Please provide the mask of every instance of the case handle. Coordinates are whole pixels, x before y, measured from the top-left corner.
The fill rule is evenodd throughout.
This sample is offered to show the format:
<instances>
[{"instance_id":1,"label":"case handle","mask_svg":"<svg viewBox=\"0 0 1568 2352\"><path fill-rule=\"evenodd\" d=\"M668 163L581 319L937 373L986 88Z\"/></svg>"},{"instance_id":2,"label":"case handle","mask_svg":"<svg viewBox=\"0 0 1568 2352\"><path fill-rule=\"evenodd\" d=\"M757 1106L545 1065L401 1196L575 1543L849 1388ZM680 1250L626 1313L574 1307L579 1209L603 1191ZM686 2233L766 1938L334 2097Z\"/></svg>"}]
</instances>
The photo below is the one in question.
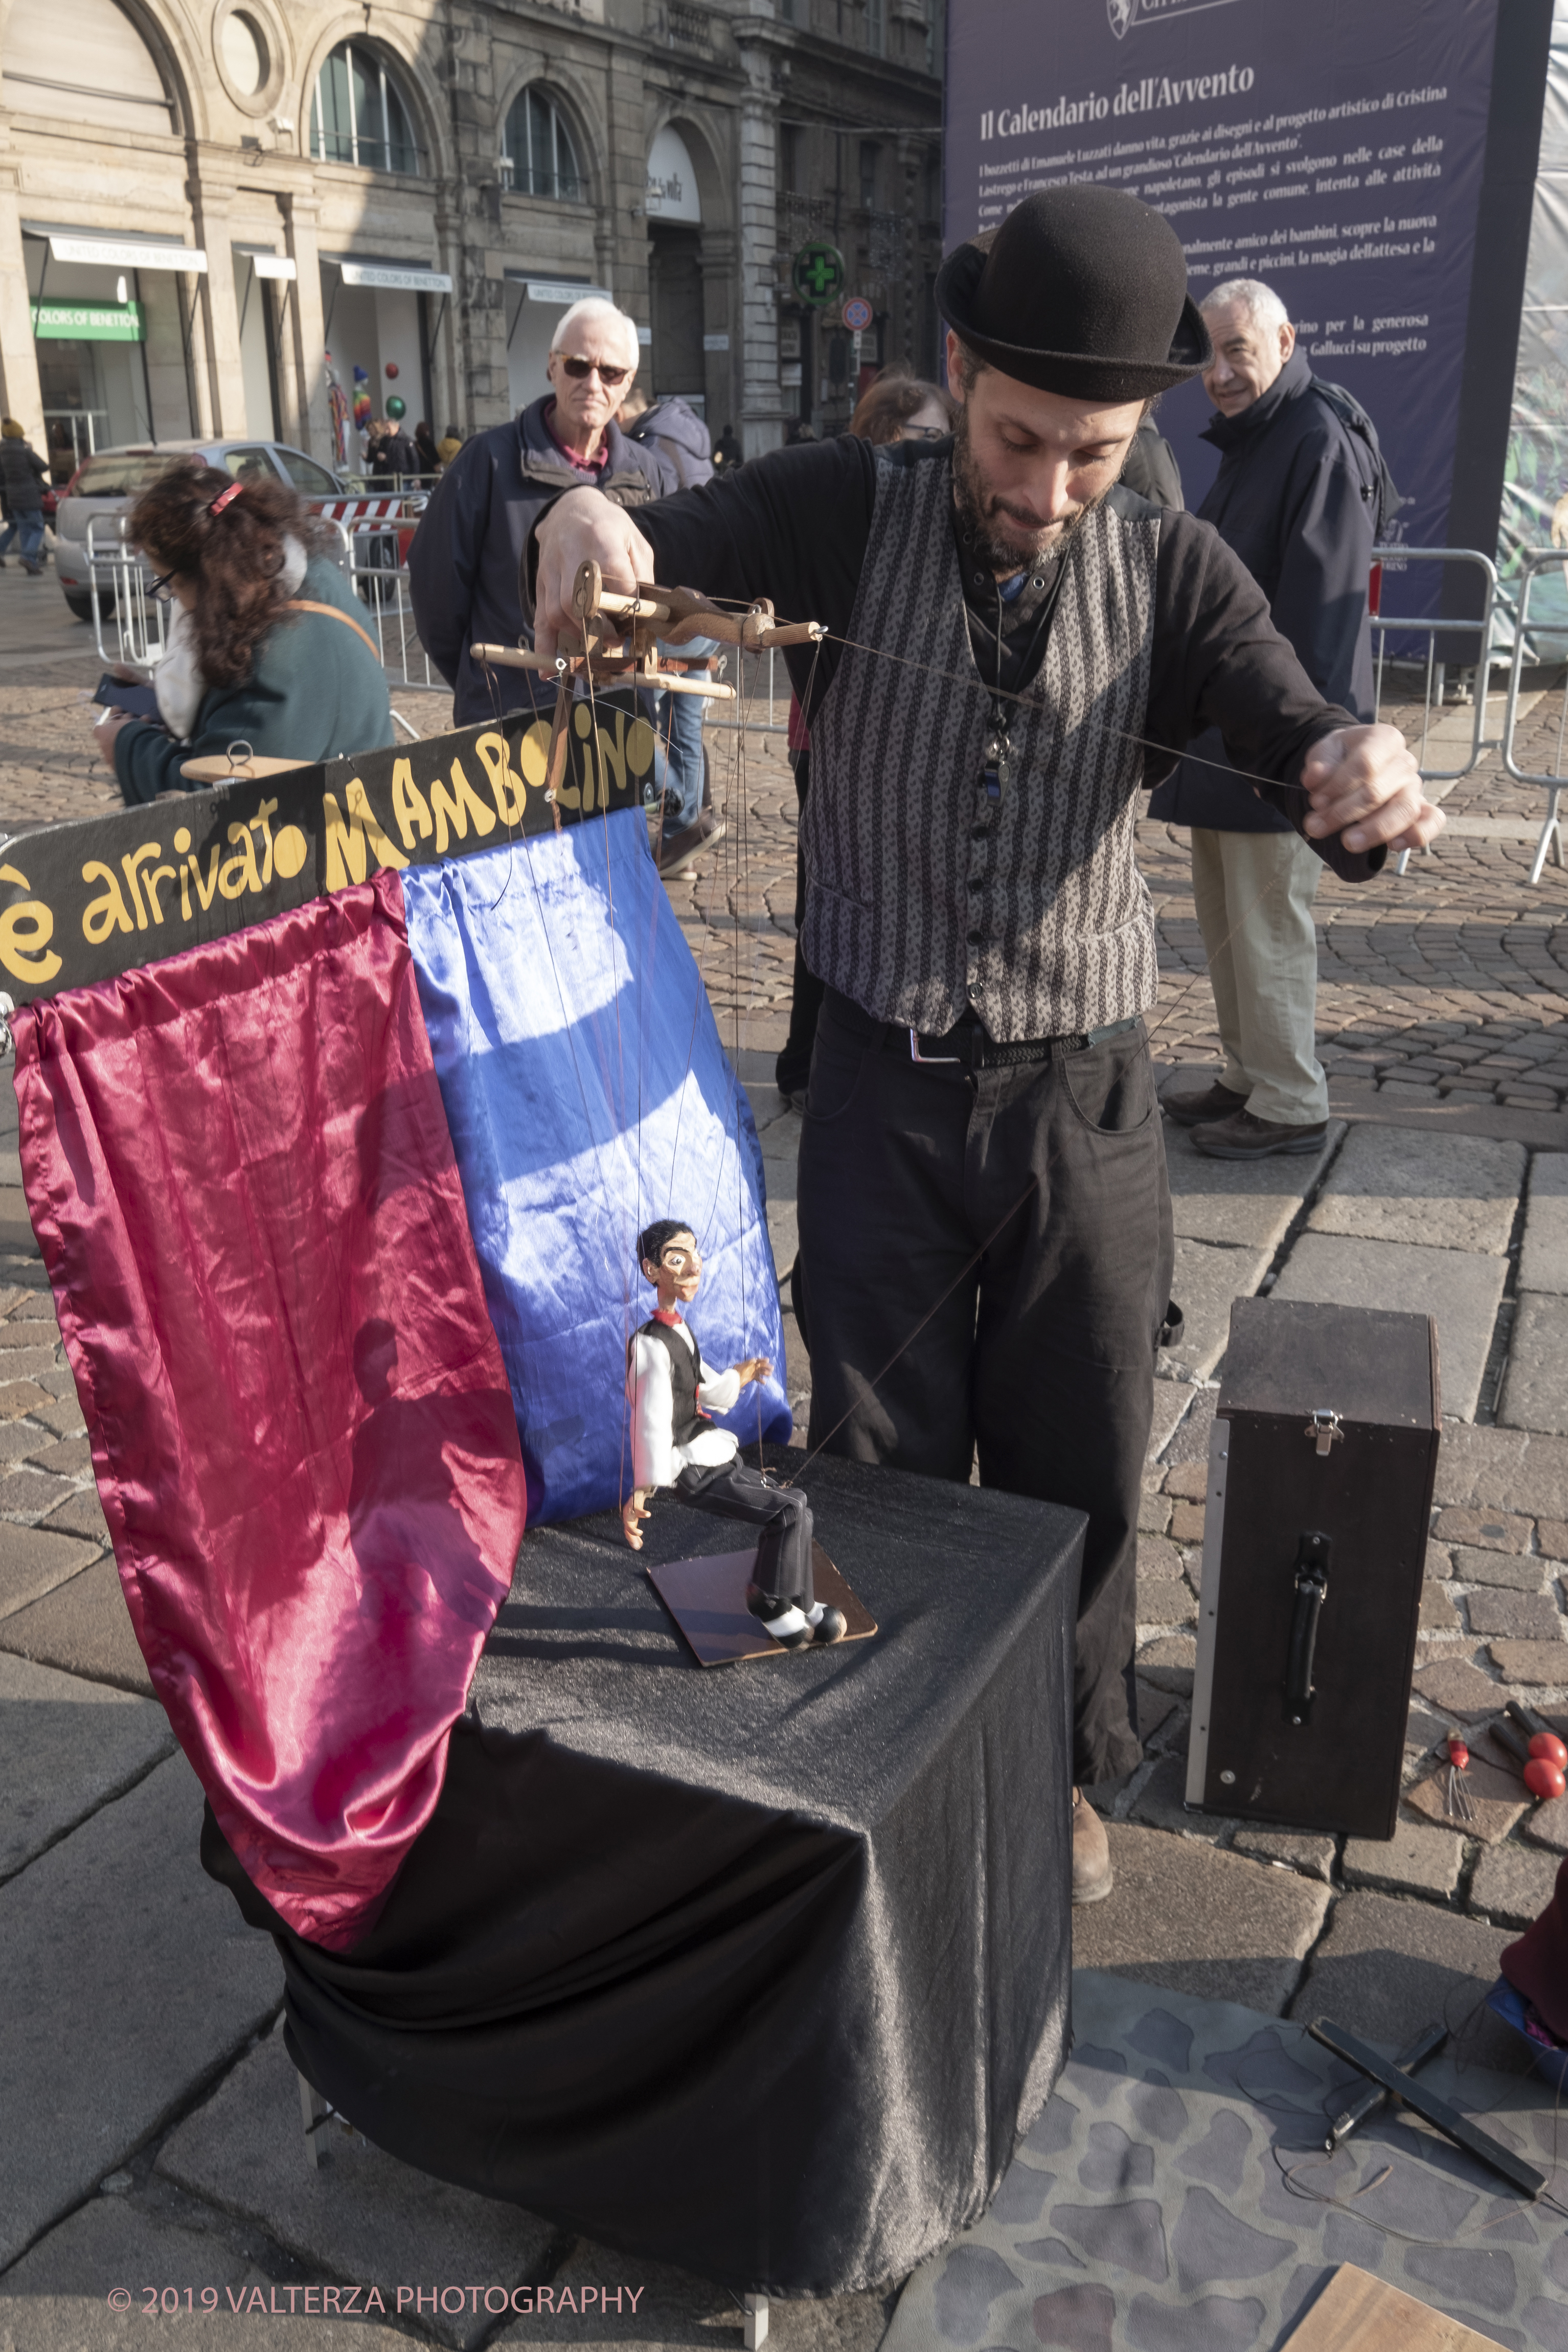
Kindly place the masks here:
<instances>
[{"instance_id":1,"label":"case handle","mask_svg":"<svg viewBox=\"0 0 1568 2352\"><path fill-rule=\"evenodd\" d=\"M1284 1688L1285 1719L1295 1727L1309 1722L1314 1696L1313 1671L1315 1644L1320 1612L1327 1595L1333 1540L1322 1532L1304 1531L1300 1536L1294 1570L1295 1602L1291 1624Z\"/></svg>"}]
</instances>

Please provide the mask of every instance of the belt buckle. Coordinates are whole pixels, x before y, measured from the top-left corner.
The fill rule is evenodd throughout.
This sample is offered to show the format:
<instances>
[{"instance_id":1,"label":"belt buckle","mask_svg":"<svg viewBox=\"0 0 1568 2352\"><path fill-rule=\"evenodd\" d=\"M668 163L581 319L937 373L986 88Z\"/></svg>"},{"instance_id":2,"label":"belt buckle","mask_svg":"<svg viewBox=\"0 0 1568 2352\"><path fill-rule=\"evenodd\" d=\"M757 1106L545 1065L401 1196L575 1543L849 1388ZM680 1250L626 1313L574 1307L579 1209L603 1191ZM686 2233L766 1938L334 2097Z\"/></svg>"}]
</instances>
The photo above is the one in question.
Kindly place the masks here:
<instances>
[{"instance_id":1,"label":"belt buckle","mask_svg":"<svg viewBox=\"0 0 1568 2352\"><path fill-rule=\"evenodd\" d=\"M961 1066L966 1058L957 1055L926 1055L921 1052L919 1043L919 1032L913 1024L908 1030L911 1058L914 1064L925 1066Z\"/></svg>"}]
</instances>

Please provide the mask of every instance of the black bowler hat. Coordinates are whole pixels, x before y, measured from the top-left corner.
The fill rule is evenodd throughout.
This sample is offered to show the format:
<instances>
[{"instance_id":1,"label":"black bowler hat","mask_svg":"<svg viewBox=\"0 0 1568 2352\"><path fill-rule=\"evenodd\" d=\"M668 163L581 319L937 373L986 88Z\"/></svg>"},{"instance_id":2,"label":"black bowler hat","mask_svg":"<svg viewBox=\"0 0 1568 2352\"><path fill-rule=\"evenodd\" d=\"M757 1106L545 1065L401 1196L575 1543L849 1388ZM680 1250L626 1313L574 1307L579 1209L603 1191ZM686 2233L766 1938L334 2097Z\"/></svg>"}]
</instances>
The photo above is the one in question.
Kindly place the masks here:
<instances>
[{"instance_id":1,"label":"black bowler hat","mask_svg":"<svg viewBox=\"0 0 1568 2352\"><path fill-rule=\"evenodd\" d=\"M1009 377L1070 398L1120 404L1147 398L1182 383L1212 363L1212 346L1200 313L1189 296L1184 250L1167 219L1127 193L1098 185L1074 184L1038 192L1020 202L996 230L988 250L967 242L946 257L936 280L934 298L942 315L975 355Z\"/></svg>"}]
</instances>

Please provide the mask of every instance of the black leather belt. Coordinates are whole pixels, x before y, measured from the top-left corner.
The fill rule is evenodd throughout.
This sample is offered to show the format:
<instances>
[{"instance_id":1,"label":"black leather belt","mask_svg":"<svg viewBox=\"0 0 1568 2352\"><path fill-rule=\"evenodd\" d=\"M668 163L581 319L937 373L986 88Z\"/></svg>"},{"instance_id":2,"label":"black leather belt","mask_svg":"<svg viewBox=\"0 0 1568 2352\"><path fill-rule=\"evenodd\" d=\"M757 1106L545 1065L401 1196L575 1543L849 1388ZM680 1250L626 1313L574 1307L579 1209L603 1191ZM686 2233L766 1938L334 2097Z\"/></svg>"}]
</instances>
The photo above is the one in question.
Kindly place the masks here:
<instances>
[{"instance_id":1,"label":"black leather belt","mask_svg":"<svg viewBox=\"0 0 1568 2352\"><path fill-rule=\"evenodd\" d=\"M1092 1030L1034 1040L998 1043L991 1040L978 1022L961 1022L943 1035L932 1036L910 1028L907 1032L890 1030L889 1040L907 1034L911 1060L919 1065L958 1065L969 1070L1008 1068L1050 1061L1055 1054L1077 1052L1136 1028L1140 1016L1132 1016Z\"/></svg>"}]
</instances>

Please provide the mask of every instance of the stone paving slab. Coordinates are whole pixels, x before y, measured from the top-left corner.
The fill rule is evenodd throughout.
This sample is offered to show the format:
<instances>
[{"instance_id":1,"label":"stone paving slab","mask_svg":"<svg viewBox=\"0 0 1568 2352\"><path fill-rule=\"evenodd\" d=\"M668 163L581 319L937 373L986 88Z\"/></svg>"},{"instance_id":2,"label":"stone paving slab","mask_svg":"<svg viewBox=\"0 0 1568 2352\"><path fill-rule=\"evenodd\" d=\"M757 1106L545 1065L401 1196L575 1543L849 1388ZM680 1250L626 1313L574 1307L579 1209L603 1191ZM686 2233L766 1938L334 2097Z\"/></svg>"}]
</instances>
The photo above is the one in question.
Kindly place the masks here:
<instances>
[{"instance_id":1,"label":"stone paving slab","mask_svg":"<svg viewBox=\"0 0 1568 2352\"><path fill-rule=\"evenodd\" d=\"M153 1690L131 1623L113 1557L109 1555L32 1604L0 1621L0 1648L68 1672L150 1696Z\"/></svg>"},{"instance_id":2,"label":"stone paving slab","mask_svg":"<svg viewBox=\"0 0 1568 2352\"><path fill-rule=\"evenodd\" d=\"M1477 1427L1446 1416L1439 1452L1435 1494L1439 1505L1470 1506L1481 1510L1527 1511L1540 1517L1568 1523L1568 1439L1500 1427Z\"/></svg>"},{"instance_id":3,"label":"stone paving slab","mask_svg":"<svg viewBox=\"0 0 1568 2352\"><path fill-rule=\"evenodd\" d=\"M1568 1296L1568 1154L1539 1152L1532 1158L1529 1181L1525 1229L1520 1261L1519 1284L1521 1290Z\"/></svg>"},{"instance_id":4,"label":"stone paving slab","mask_svg":"<svg viewBox=\"0 0 1568 2352\"><path fill-rule=\"evenodd\" d=\"M1554 1566L1552 1560L1531 1556L1518 1557L1483 1549L1460 1545L1455 1549L1451 1568L1445 1572L1457 1583L1507 1589L1521 1593L1540 1593Z\"/></svg>"},{"instance_id":5,"label":"stone paving slab","mask_svg":"<svg viewBox=\"0 0 1568 2352\"><path fill-rule=\"evenodd\" d=\"M1418 1665L1413 1677L1414 1689L1423 1697L1465 1724L1500 1714L1509 1695L1465 1657L1456 1656L1432 1659Z\"/></svg>"},{"instance_id":6,"label":"stone paving slab","mask_svg":"<svg viewBox=\"0 0 1568 2352\"><path fill-rule=\"evenodd\" d=\"M0 1620L4 1620L50 1592L91 1565L98 1554L92 1546L54 1532L0 1523Z\"/></svg>"},{"instance_id":7,"label":"stone paving slab","mask_svg":"<svg viewBox=\"0 0 1568 2352\"><path fill-rule=\"evenodd\" d=\"M37 1244L26 1206L25 1192L19 1182L13 1185L0 1185L0 1250L25 1253L36 1251Z\"/></svg>"},{"instance_id":8,"label":"stone paving slab","mask_svg":"<svg viewBox=\"0 0 1568 2352\"><path fill-rule=\"evenodd\" d=\"M1096 1969L1205 1998L1229 2000L1275 2014L1282 2012L1300 1978L1301 1962L1319 1933L1331 1899L1329 1888L1298 1875L1152 1829L1113 1823L1107 1829L1116 1882L1108 1899L1073 1912L1073 1967Z\"/></svg>"},{"instance_id":9,"label":"stone paving slab","mask_svg":"<svg viewBox=\"0 0 1568 2352\"><path fill-rule=\"evenodd\" d=\"M1498 1420L1505 1425L1556 1434L1568 1433L1568 1297L1533 1292L1521 1294L1511 1339L1509 1360L1498 1409Z\"/></svg>"},{"instance_id":10,"label":"stone paving slab","mask_svg":"<svg viewBox=\"0 0 1568 2352\"><path fill-rule=\"evenodd\" d=\"M1554 1690L1568 1688L1568 1644L1562 1641L1500 1640L1488 1643L1489 1656L1507 1683Z\"/></svg>"},{"instance_id":11,"label":"stone paving slab","mask_svg":"<svg viewBox=\"0 0 1568 2352\"><path fill-rule=\"evenodd\" d=\"M13 1875L107 1801L120 1794L173 1750L174 1739L162 1707L97 1683L88 1682L0 1652L0 1882Z\"/></svg>"},{"instance_id":12,"label":"stone paving slab","mask_svg":"<svg viewBox=\"0 0 1568 2352\"><path fill-rule=\"evenodd\" d=\"M1469 1894L1472 1909L1486 1914L1494 1924L1522 1929L1534 1922L1551 1899L1558 1872L1558 1855L1513 1843L1484 1851L1478 1864Z\"/></svg>"},{"instance_id":13,"label":"stone paving slab","mask_svg":"<svg viewBox=\"0 0 1568 2352\"><path fill-rule=\"evenodd\" d=\"M1468 1421L1474 1417L1507 1271L1507 1259L1499 1256L1308 1231L1295 1243L1271 1295L1279 1299L1305 1300L1435 1315L1438 1328L1442 1402L1444 1412Z\"/></svg>"},{"instance_id":14,"label":"stone paving slab","mask_svg":"<svg viewBox=\"0 0 1568 2352\"><path fill-rule=\"evenodd\" d=\"M1517 2037L1483 2012L1466 2027L1498 1973L1498 1956L1511 1936L1437 1906L1372 1892L1355 1892L1341 1896L1287 2014L1306 2023L1324 2016L1374 2042L1395 2048L1429 2023L1444 2021L1462 2042L1467 2059L1518 2074Z\"/></svg>"},{"instance_id":15,"label":"stone paving slab","mask_svg":"<svg viewBox=\"0 0 1568 2352\"><path fill-rule=\"evenodd\" d=\"M1171 1295L1183 1312L1186 1322L1179 1339L1169 1350L1161 1350L1158 1360L1161 1369L1188 1381L1206 1381L1223 1354L1228 1339L1230 1307L1237 1297L1252 1295L1268 1266L1273 1250L1260 1247L1231 1247L1185 1238L1176 1238Z\"/></svg>"},{"instance_id":16,"label":"stone paving slab","mask_svg":"<svg viewBox=\"0 0 1568 2352\"><path fill-rule=\"evenodd\" d=\"M334 2119L318 2132L322 2165L312 2172L304 2158L297 2074L283 2044L281 2024L233 2071L208 2102L177 2127L159 2153L156 2171L188 2190L256 2224L314 2273L349 2281L409 2281L416 2273L426 2286L466 2279L508 2289L546 2274L564 2245L557 2229L517 2207L459 2189L401 2162ZM424 2316L429 2332L463 2351L485 2339L497 2324L482 2311Z\"/></svg>"},{"instance_id":17,"label":"stone paving slab","mask_svg":"<svg viewBox=\"0 0 1568 2352\"><path fill-rule=\"evenodd\" d=\"M1260 1829L1244 1822L1239 1825L1232 1842L1233 1851L1258 1860L1299 1870L1327 1884L1331 1881L1336 1851L1334 1838L1325 1834Z\"/></svg>"},{"instance_id":18,"label":"stone paving slab","mask_svg":"<svg viewBox=\"0 0 1568 2352\"><path fill-rule=\"evenodd\" d=\"M1225 1844L1239 1825L1235 1819L1186 1809L1185 1799L1186 1760L1185 1753L1164 1757L1140 1791L1131 1809L1131 1818L1141 1824L1199 1841L1212 1846Z\"/></svg>"},{"instance_id":19,"label":"stone paving slab","mask_svg":"<svg viewBox=\"0 0 1568 2352\"><path fill-rule=\"evenodd\" d=\"M1154 1383L1154 1411L1148 1451L1148 1459L1153 1462L1170 1443L1191 1407L1197 1392L1189 1382L1168 1378L1158 1378Z\"/></svg>"},{"instance_id":20,"label":"stone paving slab","mask_svg":"<svg viewBox=\"0 0 1568 2352\"><path fill-rule=\"evenodd\" d=\"M1166 1119L1165 1136L1176 1234L1181 1238L1275 1251L1346 1133L1343 1122L1331 1121L1322 1150L1314 1156L1274 1158L1260 1163L1217 1160L1199 1152L1192 1141L1190 1130Z\"/></svg>"},{"instance_id":21,"label":"stone paving slab","mask_svg":"<svg viewBox=\"0 0 1568 2352\"><path fill-rule=\"evenodd\" d=\"M0 1980L6 1988L6 2029L0 2040L0 2114L27 2122L0 2134L0 2266L74 2205L173 2114L270 2019L282 1996L281 1967L271 1941L245 1928L230 1896L203 1874L197 1855L203 1799L190 1767L176 1754L0 1888Z\"/></svg>"},{"instance_id":22,"label":"stone paving slab","mask_svg":"<svg viewBox=\"0 0 1568 2352\"><path fill-rule=\"evenodd\" d=\"M702 2352L739 2352L738 2315L733 2300L724 2289L665 2266L623 2256L581 2241L551 2281L552 2302L570 2294L575 2306L590 2290L589 2310L537 2311L512 2323L496 2342L507 2347L545 2343L637 2347L637 2352L661 2352L664 2347L700 2347ZM887 2329L896 2290L805 2300L770 2300L768 2344L779 2352L875 2352ZM621 2291L622 2309L601 2312L598 2301ZM634 2312L627 2306L632 2294L638 2294Z\"/></svg>"},{"instance_id":23,"label":"stone paving slab","mask_svg":"<svg viewBox=\"0 0 1568 2352\"><path fill-rule=\"evenodd\" d=\"M408 2352L411 2336L381 2321L322 2317L320 2288L296 2287L291 2317L289 2287L269 2278L211 2231L182 2227L120 2197L99 2196L79 2208L0 2278L0 2352L130 2352L133 2347L160 2352ZM183 2306L179 2315L148 2315L143 2287L177 2288ZM115 2313L107 2299L118 2288L131 2294L130 2309ZM204 2289L215 2294L216 2310L202 2307ZM183 2308L183 2289L193 2288L193 2310Z\"/></svg>"},{"instance_id":24,"label":"stone paving slab","mask_svg":"<svg viewBox=\"0 0 1568 2352\"><path fill-rule=\"evenodd\" d=\"M1452 1135L1433 1135L1364 1123L1351 1132L1308 1219L1313 1232L1500 1255L1508 1247L1525 1171L1526 1151L1517 1143Z\"/></svg>"},{"instance_id":25,"label":"stone paving slab","mask_svg":"<svg viewBox=\"0 0 1568 2352\"><path fill-rule=\"evenodd\" d=\"M1464 1861L1464 1848L1458 1839L1443 1835L1433 1827L1402 1819L1396 1822L1394 1839L1387 1841L1347 1838L1342 1866L1346 1885L1448 1897L1458 1885Z\"/></svg>"}]
</instances>

